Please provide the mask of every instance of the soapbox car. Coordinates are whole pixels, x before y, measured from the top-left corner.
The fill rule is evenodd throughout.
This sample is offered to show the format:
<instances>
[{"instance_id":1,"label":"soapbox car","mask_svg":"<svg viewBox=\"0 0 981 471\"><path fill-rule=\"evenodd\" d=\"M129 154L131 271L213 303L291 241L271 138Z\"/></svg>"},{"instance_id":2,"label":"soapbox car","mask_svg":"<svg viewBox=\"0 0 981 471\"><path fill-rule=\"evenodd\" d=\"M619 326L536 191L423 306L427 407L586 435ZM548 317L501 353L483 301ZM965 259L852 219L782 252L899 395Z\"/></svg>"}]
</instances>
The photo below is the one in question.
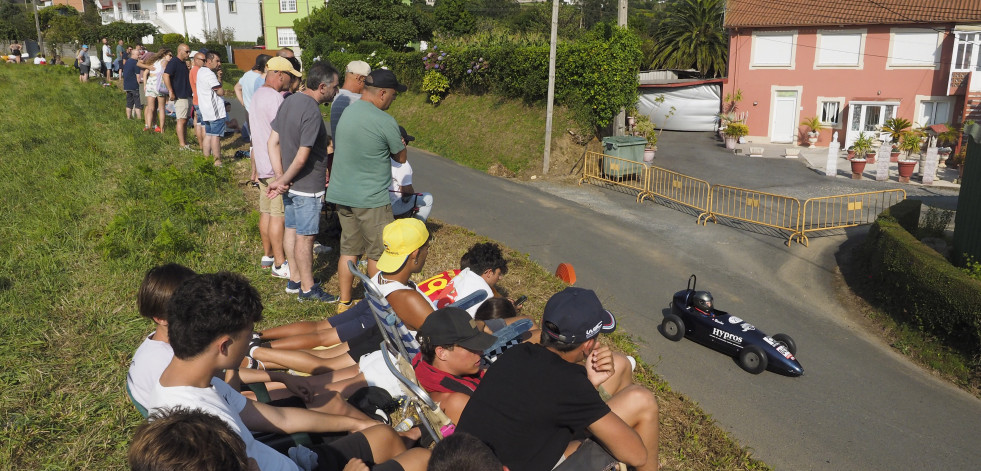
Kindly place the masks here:
<instances>
[{"instance_id":1,"label":"soapbox car","mask_svg":"<svg viewBox=\"0 0 981 471\"><path fill-rule=\"evenodd\" d=\"M771 337L742 319L714 308L710 292L695 290L696 277L693 273L689 279L687 288L674 294L671 304L671 312L665 315L661 328L663 335L670 340L679 341L686 336L695 341L736 358L740 366L746 371L753 374L759 374L768 368L772 371L790 376L799 376L803 374L803 368L795 357L797 350L794 340L786 334L777 334Z\"/></svg>"}]
</instances>

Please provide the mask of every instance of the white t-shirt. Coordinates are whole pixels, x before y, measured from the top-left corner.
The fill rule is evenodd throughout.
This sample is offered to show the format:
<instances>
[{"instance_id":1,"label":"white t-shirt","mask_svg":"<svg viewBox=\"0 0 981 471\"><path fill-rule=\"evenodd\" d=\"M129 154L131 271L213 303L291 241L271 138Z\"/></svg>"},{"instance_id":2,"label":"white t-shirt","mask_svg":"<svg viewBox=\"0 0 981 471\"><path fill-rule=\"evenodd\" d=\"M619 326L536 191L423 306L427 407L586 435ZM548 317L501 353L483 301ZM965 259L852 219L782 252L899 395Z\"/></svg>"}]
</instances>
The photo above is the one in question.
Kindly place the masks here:
<instances>
[{"instance_id":1,"label":"white t-shirt","mask_svg":"<svg viewBox=\"0 0 981 471\"><path fill-rule=\"evenodd\" d=\"M391 160L392 183L389 188L391 203L394 204L402 198L402 187L405 186L412 185L412 179L413 171L411 166L407 160L405 163L400 163L394 160Z\"/></svg>"},{"instance_id":2,"label":"white t-shirt","mask_svg":"<svg viewBox=\"0 0 981 471\"><path fill-rule=\"evenodd\" d=\"M203 411L216 416L225 422L241 437L245 444L247 455L256 460L260 470L265 471L273 470L296 471L300 468L291 460L265 444L254 439L251 433L242 421L239 414L247 403L247 399L220 379L212 378L211 386L207 388L184 386L165 387L160 385L158 381L152 393L148 406L151 410L179 406Z\"/></svg>"},{"instance_id":3,"label":"white t-shirt","mask_svg":"<svg viewBox=\"0 0 981 471\"><path fill-rule=\"evenodd\" d=\"M198 70L195 93L198 95L198 103L201 113L202 121L215 121L226 117L224 103L224 99L215 92L214 88L221 86L221 84L214 72L210 69L206 67L202 67Z\"/></svg>"},{"instance_id":4,"label":"white t-shirt","mask_svg":"<svg viewBox=\"0 0 981 471\"><path fill-rule=\"evenodd\" d=\"M173 351L169 343L153 340L153 332L146 337L134 355L127 376L127 384L133 397L137 402L146 407L150 400L152 392L160 377L173 358Z\"/></svg>"},{"instance_id":5,"label":"white t-shirt","mask_svg":"<svg viewBox=\"0 0 981 471\"><path fill-rule=\"evenodd\" d=\"M107 63L111 62L112 61L111 54L111 50L109 46L105 44L103 44L102 49L102 60Z\"/></svg>"}]
</instances>

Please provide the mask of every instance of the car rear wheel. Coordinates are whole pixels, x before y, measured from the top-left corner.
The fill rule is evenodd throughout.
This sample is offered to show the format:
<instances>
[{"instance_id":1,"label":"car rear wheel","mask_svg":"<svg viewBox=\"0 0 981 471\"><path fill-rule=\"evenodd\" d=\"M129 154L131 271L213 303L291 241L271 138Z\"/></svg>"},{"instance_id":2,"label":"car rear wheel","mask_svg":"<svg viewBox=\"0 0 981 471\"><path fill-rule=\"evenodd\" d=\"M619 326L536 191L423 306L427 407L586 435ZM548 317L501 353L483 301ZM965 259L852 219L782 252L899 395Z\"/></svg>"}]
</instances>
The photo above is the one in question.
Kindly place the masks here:
<instances>
[{"instance_id":1,"label":"car rear wheel","mask_svg":"<svg viewBox=\"0 0 981 471\"><path fill-rule=\"evenodd\" d=\"M685 336L685 327L684 322L678 315L671 313L665 315L662 325L662 334L668 339L672 341L679 341Z\"/></svg>"},{"instance_id":2,"label":"car rear wheel","mask_svg":"<svg viewBox=\"0 0 981 471\"><path fill-rule=\"evenodd\" d=\"M796 355L797 351L797 347L795 342L788 334L778 333L772 337L774 341L783 344L785 348L790 351L791 355Z\"/></svg>"},{"instance_id":3,"label":"car rear wheel","mask_svg":"<svg viewBox=\"0 0 981 471\"><path fill-rule=\"evenodd\" d=\"M752 374L759 374L766 370L767 366L767 357L760 347L753 345L751 345L744 348L740 351L738 360L741 367L746 371Z\"/></svg>"}]
</instances>

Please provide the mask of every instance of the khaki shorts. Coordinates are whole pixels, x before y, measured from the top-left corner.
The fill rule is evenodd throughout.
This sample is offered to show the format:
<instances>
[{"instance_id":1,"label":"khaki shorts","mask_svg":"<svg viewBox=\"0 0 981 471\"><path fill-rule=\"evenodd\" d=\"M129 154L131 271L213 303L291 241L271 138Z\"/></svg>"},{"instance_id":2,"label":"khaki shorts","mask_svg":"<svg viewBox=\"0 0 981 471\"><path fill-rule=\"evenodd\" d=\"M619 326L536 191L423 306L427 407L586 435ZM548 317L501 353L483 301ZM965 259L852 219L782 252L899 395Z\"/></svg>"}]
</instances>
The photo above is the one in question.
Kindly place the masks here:
<instances>
[{"instance_id":1,"label":"khaki shorts","mask_svg":"<svg viewBox=\"0 0 981 471\"><path fill-rule=\"evenodd\" d=\"M181 120L187 120L189 116L190 106L190 99L185 98L183 99L177 99L175 102L175 109L176 119Z\"/></svg>"},{"instance_id":2,"label":"khaki shorts","mask_svg":"<svg viewBox=\"0 0 981 471\"><path fill-rule=\"evenodd\" d=\"M283 196L280 194L270 200L267 195L269 184L273 179L271 178L263 178L259 180L259 209L260 213L264 213L274 217L285 217L284 209Z\"/></svg>"},{"instance_id":3,"label":"khaki shorts","mask_svg":"<svg viewBox=\"0 0 981 471\"><path fill-rule=\"evenodd\" d=\"M337 210L341 226L340 253L347 256L356 256L363 255L372 260L378 260L384 250L384 245L382 239L382 233L385 226L393 221L391 205L375 208L354 208L338 204Z\"/></svg>"}]
</instances>

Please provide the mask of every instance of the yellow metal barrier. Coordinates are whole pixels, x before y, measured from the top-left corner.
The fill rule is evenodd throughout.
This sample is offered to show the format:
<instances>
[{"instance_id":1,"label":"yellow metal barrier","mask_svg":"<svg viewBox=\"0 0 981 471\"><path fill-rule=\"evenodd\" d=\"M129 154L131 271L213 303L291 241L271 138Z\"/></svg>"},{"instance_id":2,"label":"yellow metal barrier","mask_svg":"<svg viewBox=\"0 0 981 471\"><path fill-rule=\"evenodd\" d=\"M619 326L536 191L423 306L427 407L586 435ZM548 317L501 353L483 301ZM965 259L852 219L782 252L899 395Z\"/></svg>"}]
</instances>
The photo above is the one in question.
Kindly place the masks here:
<instances>
[{"instance_id":1,"label":"yellow metal barrier","mask_svg":"<svg viewBox=\"0 0 981 471\"><path fill-rule=\"evenodd\" d=\"M580 185L591 180L601 181L638 191L637 202L651 196L648 192L646 182L649 175L648 166L642 162L638 162L593 152L587 152L584 160L583 175L579 181Z\"/></svg>"},{"instance_id":2,"label":"yellow metal barrier","mask_svg":"<svg viewBox=\"0 0 981 471\"><path fill-rule=\"evenodd\" d=\"M803 205L798 232L798 241L804 245L808 246L808 238L806 233L811 232L845 228L872 223L883 210L907 198L905 190L899 189L859 193L812 198L805 201Z\"/></svg>"},{"instance_id":3,"label":"yellow metal barrier","mask_svg":"<svg viewBox=\"0 0 981 471\"><path fill-rule=\"evenodd\" d=\"M710 191L711 185L706 181L698 179L676 172L657 167L650 167L646 190L652 197L656 196L704 212L709 211Z\"/></svg>"},{"instance_id":4,"label":"yellow metal barrier","mask_svg":"<svg viewBox=\"0 0 981 471\"><path fill-rule=\"evenodd\" d=\"M717 223L717 216L743 221L790 232L787 242L788 247L798 234L801 204L798 199L784 196L722 185L712 185L711 189L709 209L698 216L697 222L707 223L710 218Z\"/></svg>"}]
</instances>

